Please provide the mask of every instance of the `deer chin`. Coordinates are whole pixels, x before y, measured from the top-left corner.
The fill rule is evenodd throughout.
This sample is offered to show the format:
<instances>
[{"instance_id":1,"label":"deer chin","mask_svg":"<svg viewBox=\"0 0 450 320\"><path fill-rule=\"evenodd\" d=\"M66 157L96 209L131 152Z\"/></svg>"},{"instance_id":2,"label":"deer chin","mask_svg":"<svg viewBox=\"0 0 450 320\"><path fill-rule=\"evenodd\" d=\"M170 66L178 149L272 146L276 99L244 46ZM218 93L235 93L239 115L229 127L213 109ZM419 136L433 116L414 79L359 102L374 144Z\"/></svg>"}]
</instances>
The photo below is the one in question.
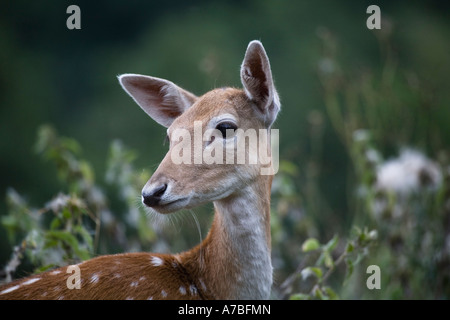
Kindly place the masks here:
<instances>
[{"instance_id":1,"label":"deer chin","mask_svg":"<svg viewBox=\"0 0 450 320\"><path fill-rule=\"evenodd\" d=\"M170 197L172 198L166 200L162 199L161 201L154 205L149 207L158 213L163 214L169 214L184 209L189 209L196 206L196 204L191 204L192 197L192 193L190 195L182 197L176 197L178 198Z\"/></svg>"},{"instance_id":2,"label":"deer chin","mask_svg":"<svg viewBox=\"0 0 450 320\"><path fill-rule=\"evenodd\" d=\"M213 201L219 201L228 197L234 192L228 189L229 190L220 190L203 194L195 193L193 189L187 196L172 197L168 197L167 199L162 198L162 199L157 205L151 206L151 209L161 214L168 214L173 213L180 210L187 209L191 209Z\"/></svg>"}]
</instances>

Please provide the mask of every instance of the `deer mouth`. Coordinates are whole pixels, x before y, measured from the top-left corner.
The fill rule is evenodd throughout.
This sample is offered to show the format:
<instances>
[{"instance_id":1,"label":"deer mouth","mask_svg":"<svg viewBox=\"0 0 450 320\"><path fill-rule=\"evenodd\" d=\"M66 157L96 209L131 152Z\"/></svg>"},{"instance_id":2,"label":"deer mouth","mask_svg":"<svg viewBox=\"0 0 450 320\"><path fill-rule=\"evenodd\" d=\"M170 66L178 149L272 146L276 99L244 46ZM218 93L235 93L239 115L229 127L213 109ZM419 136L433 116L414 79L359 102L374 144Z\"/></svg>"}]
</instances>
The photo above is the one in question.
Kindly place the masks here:
<instances>
[{"instance_id":1,"label":"deer mouth","mask_svg":"<svg viewBox=\"0 0 450 320\"><path fill-rule=\"evenodd\" d=\"M186 197L181 197L176 199L165 201L163 199L155 205L151 207L151 208L159 213L163 214L167 214L175 212L182 209L186 209L191 208L190 204L192 196L188 196Z\"/></svg>"}]
</instances>

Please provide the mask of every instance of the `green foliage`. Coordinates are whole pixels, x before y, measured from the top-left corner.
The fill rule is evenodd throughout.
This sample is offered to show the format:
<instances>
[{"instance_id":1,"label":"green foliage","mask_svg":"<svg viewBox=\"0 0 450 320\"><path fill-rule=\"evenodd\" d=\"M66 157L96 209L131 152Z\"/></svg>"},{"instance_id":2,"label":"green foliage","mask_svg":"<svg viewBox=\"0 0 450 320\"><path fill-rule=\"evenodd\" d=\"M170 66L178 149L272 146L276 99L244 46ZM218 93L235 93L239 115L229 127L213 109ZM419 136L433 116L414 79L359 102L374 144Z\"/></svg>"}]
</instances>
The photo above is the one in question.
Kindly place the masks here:
<instances>
[{"instance_id":1,"label":"green foliage","mask_svg":"<svg viewBox=\"0 0 450 320\"><path fill-rule=\"evenodd\" d=\"M14 189L10 188L7 193L8 214L1 217L1 222L8 234L9 241L14 244L18 243L11 259L12 262L25 257L35 266L35 272L43 271L55 266L65 265L69 262L79 262L90 258L94 255L96 239L99 228L99 218L96 210L104 206L104 200L102 196L99 197L94 182L93 172L89 164L78 157L81 150L77 142L72 139L59 137L50 126L42 126L39 131L35 150L46 159L52 161L57 168L58 176L67 186L67 193L60 192L42 207L37 209L30 206ZM11 278L14 267L8 271L8 277Z\"/></svg>"},{"instance_id":2,"label":"green foliage","mask_svg":"<svg viewBox=\"0 0 450 320\"><path fill-rule=\"evenodd\" d=\"M121 228L119 223L109 210L105 192L95 181L95 176L91 165L81 157L81 147L75 140L59 136L52 127L46 125L39 128L35 151L45 159L54 164L65 191L59 193L38 210L32 207L11 187L5 196L8 207L8 214L1 217L1 223L7 232L10 243L17 244L9 263L6 268L8 279L11 279L15 270L20 264L20 260L26 258L34 267L35 272L45 271L49 268L82 261L93 257L99 250L100 227L103 223L103 230L107 235L116 234L113 240L117 240ZM146 213L136 205L139 192L136 188L144 183L144 177L149 174L143 170L141 175L136 173L131 163L135 158L135 153L125 149L119 141L113 141L107 163L106 181L108 186L116 187L120 199L132 218L128 220L132 229L137 231L138 238L144 244L156 239L148 223L145 223Z\"/></svg>"},{"instance_id":3,"label":"green foliage","mask_svg":"<svg viewBox=\"0 0 450 320\"><path fill-rule=\"evenodd\" d=\"M448 151L442 143L436 143L446 128L438 125L438 113L430 110L425 87L421 88L415 74L400 69L389 44L391 34L384 32L380 41L387 45L381 47L386 58L380 76L367 71L352 78L342 72L320 75L325 94L325 102L331 122L347 150L353 169L354 192L357 197L350 205L355 209L354 223L368 223L377 229L383 245L376 248L370 255L370 260L377 264L391 281L383 283L387 287L382 293L374 292L373 297L402 298L449 297L449 256L445 243L448 232L444 226L449 216L448 205L450 199L448 191L449 172ZM396 158L384 160L383 155L392 151L401 154ZM432 155L433 159L429 159L421 151L404 149L410 147L419 148ZM331 63L338 65L335 56L329 55ZM430 286L429 278L437 282ZM324 47L329 39L324 39Z\"/></svg>"},{"instance_id":4,"label":"green foliage","mask_svg":"<svg viewBox=\"0 0 450 320\"><path fill-rule=\"evenodd\" d=\"M330 209L323 205L327 200L322 193L319 181L324 160L320 156L320 152L311 154L307 169L312 171L299 178L298 174L281 170L275 181L274 198L275 205L274 216L279 215L276 229L289 233L282 238L275 234L276 246L281 252L281 256L275 255L280 268L294 270L285 275L286 280L277 288L276 297L295 299L375 298L390 299L425 298L449 299L450 295L450 256L448 248L449 232L448 228L450 195L450 156L443 137L448 127L439 124L444 110L430 108L427 90L413 72L400 67L390 43L392 35L388 29L379 35L383 66L380 73L366 69L343 68L339 59L337 40L329 30L321 29L318 35L322 43L323 55L318 62L318 76L322 84L326 114L333 129L339 138L349 160L350 169L346 181L348 191L346 221L350 221L351 231L335 235L323 245L319 239L332 237L315 229L313 225L325 225L336 233L336 221L311 223ZM373 264L381 269L381 290L370 290L366 285L366 268ZM322 150L321 128L323 118L317 113L311 116L313 150ZM279 198L287 195L277 184L277 178L281 181L299 181L300 193L294 190L289 197L306 201L304 205ZM287 248L283 247L287 238Z\"/></svg>"},{"instance_id":5,"label":"green foliage","mask_svg":"<svg viewBox=\"0 0 450 320\"><path fill-rule=\"evenodd\" d=\"M105 178L106 183L111 186L116 186L118 197L127 205L127 220L137 232L137 238L144 243L152 242L156 240L156 235L154 231L151 227L148 221L147 216L140 202L140 187L146 183L150 174L147 170L142 170L139 172L135 170L132 163L136 159L137 155L134 151L126 149L121 141L116 140L111 143L107 164L107 168Z\"/></svg>"},{"instance_id":6,"label":"green foliage","mask_svg":"<svg viewBox=\"0 0 450 320\"><path fill-rule=\"evenodd\" d=\"M325 244L320 244L318 240L313 238L307 239L302 245L302 262L294 273L283 282L279 288L279 293L283 296L288 296L290 300L308 300L312 299L329 300L334 300L339 299L338 288L334 289L328 285L328 280L333 273L344 264L345 271L345 275L341 281L341 285L345 285L350 278L356 266L369 254L370 247L376 243L378 233L374 230L368 231L366 227L364 230L355 227L354 234L352 238L345 242L341 254L337 254L339 241L339 237L336 235ZM301 292L290 294L296 281L301 289ZM310 261L311 265L304 266Z\"/></svg>"}]
</instances>

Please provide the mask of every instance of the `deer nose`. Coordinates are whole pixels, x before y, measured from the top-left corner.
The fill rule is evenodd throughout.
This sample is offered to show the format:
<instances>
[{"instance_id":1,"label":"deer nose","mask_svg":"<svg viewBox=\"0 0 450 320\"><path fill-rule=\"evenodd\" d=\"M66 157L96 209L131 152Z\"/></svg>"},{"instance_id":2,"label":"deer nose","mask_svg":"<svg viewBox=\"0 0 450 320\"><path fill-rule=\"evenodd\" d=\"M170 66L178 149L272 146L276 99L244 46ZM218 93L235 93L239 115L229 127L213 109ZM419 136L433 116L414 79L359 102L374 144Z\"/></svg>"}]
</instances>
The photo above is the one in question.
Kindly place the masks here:
<instances>
[{"instance_id":1,"label":"deer nose","mask_svg":"<svg viewBox=\"0 0 450 320\"><path fill-rule=\"evenodd\" d=\"M167 188L167 184L164 184L154 188L148 192L147 191L142 193L142 200L145 205L149 207L152 207L156 205L160 202L162 196L166 190Z\"/></svg>"}]
</instances>

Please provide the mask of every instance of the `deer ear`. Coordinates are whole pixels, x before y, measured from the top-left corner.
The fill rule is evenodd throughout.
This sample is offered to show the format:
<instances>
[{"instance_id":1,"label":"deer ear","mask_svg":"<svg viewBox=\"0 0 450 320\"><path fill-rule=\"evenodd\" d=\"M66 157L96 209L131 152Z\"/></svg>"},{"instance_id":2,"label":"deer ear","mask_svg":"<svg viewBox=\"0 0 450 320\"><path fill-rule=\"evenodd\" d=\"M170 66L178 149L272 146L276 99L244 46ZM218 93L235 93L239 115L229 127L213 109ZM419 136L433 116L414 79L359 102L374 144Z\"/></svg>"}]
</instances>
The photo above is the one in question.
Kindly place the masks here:
<instances>
[{"instance_id":1,"label":"deer ear","mask_svg":"<svg viewBox=\"0 0 450 320\"><path fill-rule=\"evenodd\" d=\"M264 117L265 122L268 127L274 122L280 108L280 104L279 97L274 86L269 60L264 48L261 42L255 40L249 43L241 68L241 81L248 98L255 102Z\"/></svg>"},{"instance_id":2,"label":"deer ear","mask_svg":"<svg viewBox=\"0 0 450 320\"><path fill-rule=\"evenodd\" d=\"M123 74L118 77L120 83L122 87L147 114L158 123L165 127L169 127L175 119L179 116L195 102L197 97L191 93L179 87L170 81L158 78L135 74Z\"/></svg>"}]
</instances>

